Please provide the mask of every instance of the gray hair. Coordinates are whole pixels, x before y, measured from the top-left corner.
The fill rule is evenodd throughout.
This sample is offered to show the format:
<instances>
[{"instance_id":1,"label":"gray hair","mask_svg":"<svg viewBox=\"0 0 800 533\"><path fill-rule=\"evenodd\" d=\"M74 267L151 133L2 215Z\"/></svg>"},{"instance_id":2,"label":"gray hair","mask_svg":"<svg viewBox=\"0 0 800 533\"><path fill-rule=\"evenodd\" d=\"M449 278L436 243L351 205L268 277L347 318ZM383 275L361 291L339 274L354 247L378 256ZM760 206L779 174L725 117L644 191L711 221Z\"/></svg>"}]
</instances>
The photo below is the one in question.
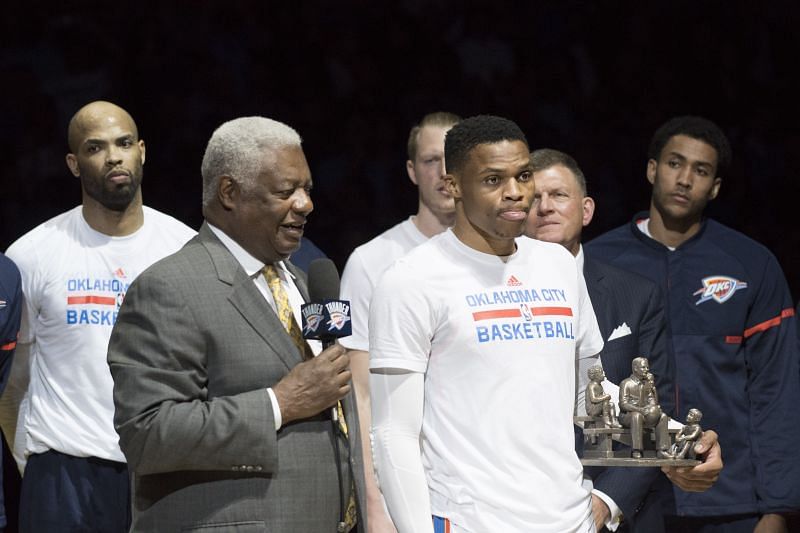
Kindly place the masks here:
<instances>
[{"instance_id":1,"label":"gray hair","mask_svg":"<svg viewBox=\"0 0 800 533\"><path fill-rule=\"evenodd\" d=\"M573 175L583 195L587 196L587 187L585 175L574 158L568 154L554 149L542 148L534 151L530 154L531 160L531 164L534 173L543 171L557 165L561 165L568 169Z\"/></svg>"},{"instance_id":2,"label":"gray hair","mask_svg":"<svg viewBox=\"0 0 800 533\"><path fill-rule=\"evenodd\" d=\"M259 172L263 170L265 153L269 154L280 148L300 146L302 141L299 135L294 129L283 123L263 117L252 116L239 118L224 123L215 130L210 139L205 151L201 167L203 182L203 206L207 207L214 199L220 176L229 176L248 189L252 187Z\"/></svg>"}]
</instances>

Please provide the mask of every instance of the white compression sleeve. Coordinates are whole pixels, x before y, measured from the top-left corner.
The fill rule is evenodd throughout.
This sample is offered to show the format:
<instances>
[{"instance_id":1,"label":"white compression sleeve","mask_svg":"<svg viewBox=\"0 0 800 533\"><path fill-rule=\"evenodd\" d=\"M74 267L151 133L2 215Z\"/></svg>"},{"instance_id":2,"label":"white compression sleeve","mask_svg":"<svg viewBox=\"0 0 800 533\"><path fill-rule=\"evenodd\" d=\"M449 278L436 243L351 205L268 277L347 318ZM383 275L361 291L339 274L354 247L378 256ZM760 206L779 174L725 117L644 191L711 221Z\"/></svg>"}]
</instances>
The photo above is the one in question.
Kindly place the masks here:
<instances>
[{"instance_id":1,"label":"white compression sleeve","mask_svg":"<svg viewBox=\"0 0 800 533\"><path fill-rule=\"evenodd\" d=\"M372 409L372 452L379 486L383 494L393 522L399 533L433 533L430 502L426 478L422 463L420 447L420 433L422 425L424 398L424 375L416 372L388 373L373 370L370 376L370 385Z\"/></svg>"}]
</instances>

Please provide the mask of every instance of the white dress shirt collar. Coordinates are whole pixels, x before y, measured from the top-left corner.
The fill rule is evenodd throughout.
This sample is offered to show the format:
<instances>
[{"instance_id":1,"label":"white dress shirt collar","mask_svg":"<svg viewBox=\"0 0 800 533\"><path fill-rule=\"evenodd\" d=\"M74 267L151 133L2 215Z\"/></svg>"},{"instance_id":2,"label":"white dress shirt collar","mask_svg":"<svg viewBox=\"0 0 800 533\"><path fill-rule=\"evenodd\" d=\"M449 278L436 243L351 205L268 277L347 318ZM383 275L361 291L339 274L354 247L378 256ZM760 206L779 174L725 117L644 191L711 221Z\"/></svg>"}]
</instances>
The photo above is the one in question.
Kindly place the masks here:
<instances>
[{"instance_id":1,"label":"white dress shirt collar","mask_svg":"<svg viewBox=\"0 0 800 533\"><path fill-rule=\"evenodd\" d=\"M249 277L253 278L260 273L265 265L263 262L257 259L248 252L238 243L229 236L222 230L207 222L206 222L210 230L214 233L242 267ZM274 263L276 267L284 272L284 278L288 277L294 280L294 275L289 271L283 261L279 261Z\"/></svg>"},{"instance_id":2,"label":"white dress shirt collar","mask_svg":"<svg viewBox=\"0 0 800 533\"><path fill-rule=\"evenodd\" d=\"M582 244L580 244L578 253L575 257L578 269L579 272L583 273L584 265L584 253L583 249Z\"/></svg>"}]
</instances>

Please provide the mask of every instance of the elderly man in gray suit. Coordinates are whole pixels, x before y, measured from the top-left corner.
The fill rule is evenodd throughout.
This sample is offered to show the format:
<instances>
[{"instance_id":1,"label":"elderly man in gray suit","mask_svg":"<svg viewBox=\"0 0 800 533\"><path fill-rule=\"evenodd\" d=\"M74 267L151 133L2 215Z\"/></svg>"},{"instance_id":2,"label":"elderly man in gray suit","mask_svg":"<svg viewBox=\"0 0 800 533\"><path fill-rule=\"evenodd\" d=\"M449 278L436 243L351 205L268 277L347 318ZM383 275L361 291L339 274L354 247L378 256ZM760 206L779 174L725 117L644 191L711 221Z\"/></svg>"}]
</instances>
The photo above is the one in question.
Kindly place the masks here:
<instances>
[{"instance_id":1,"label":"elderly man in gray suit","mask_svg":"<svg viewBox=\"0 0 800 533\"><path fill-rule=\"evenodd\" d=\"M133 477L133 531L236 531L325 532L366 530L361 512L364 478L348 356L339 344L325 349L303 341L298 328L301 304L308 298L304 275L286 260L299 245L307 217L313 208L310 193L312 182L299 135L288 126L262 117L243 117L218 127L209 142L202 162L204 223L195 239L139 276L128 290L110 340L108 358L114 381L115 425ZM345 424L332 421L331 410L343 408Z\"/></svg>"}]
</instances>

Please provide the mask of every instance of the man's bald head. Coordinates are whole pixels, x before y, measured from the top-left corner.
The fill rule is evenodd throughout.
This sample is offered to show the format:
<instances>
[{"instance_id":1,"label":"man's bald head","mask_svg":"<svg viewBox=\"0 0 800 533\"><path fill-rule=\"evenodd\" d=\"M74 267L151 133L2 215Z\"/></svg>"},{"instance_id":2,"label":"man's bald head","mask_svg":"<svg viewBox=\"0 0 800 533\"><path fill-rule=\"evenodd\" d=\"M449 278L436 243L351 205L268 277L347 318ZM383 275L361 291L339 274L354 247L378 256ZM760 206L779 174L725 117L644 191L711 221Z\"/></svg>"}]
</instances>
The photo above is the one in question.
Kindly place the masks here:
<instances>
[{"instance_id":1,"label":"man's bald head","mask_svg":"<svg viewBox=\"0 0 800 533\"><path fill-rule=\"evenodd\" d=\"M68 130L68 143L70 152L77 153L81 144L86 140L86 133L94 129L101 129L105 126L116 124L132 132L138 141L138 132L135 122L128 112L113 103L105 101L94 101L84 106L74 114L69 123Z\"/></svg>"},{"instance_id":2,"label":"man's bald head","mask_svg":"<svg viewBox=\"0 0 800 533\"><path fill-rule=\"evenodd\" d=\"M134 204L139 205L141 201L140 185L142 180L145 151L144 141L138 138L138 131L132 117L121 107L106 101L95 101L84 106L72 117L68 129L68 140L70 152L66 156L66 162L73 176L80 178L83 191L83 206L101 206L106 210L122 212Z\"/></svg>"}]
</instances>

